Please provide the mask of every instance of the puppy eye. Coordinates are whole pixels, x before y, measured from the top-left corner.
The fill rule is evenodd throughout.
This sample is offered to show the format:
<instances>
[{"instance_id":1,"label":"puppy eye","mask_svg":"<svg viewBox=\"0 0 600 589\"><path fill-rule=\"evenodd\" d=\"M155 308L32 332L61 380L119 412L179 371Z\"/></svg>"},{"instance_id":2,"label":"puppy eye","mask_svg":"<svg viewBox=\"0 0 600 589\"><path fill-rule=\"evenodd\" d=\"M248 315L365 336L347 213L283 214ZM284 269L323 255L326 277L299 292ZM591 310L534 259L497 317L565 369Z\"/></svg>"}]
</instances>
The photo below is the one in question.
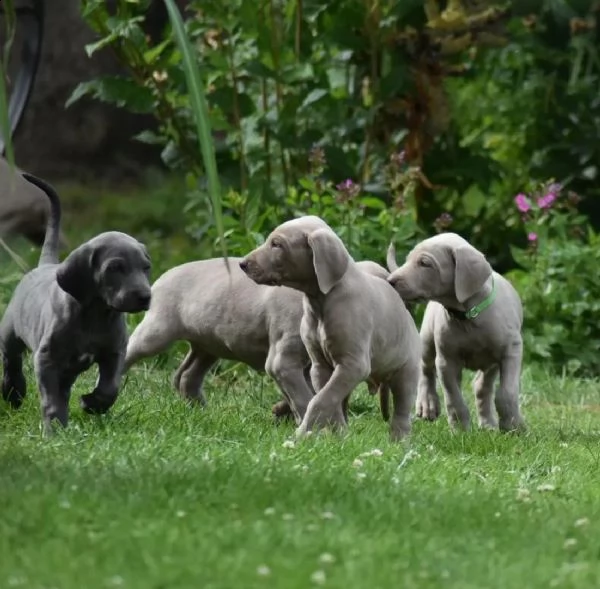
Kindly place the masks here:
<instances>
[{"instance_id":1,"label":"puppy eye","mask_svg":"<svg viewBox=\"0 0 600 589\"><path fill-rule=\"evenodd\" d=\"M114 260L109 263L108 269L112 272L124 272L125 268L124 263L120 260Z\"/></svg>"},{"instance_id":2,"label":"puppy eye","mask_svg":"<svg viewBox=\"0 0 600 589\"><path fill-rule=\"evenodd\" d=\"M432 264L429 258L423 257L424 258L420 258L418 262L419 266L426 267L430 267L433 265Z\"/></svg>"},{"instance_id":3,"label":"puppy eye","mask_svg":"<svg viewBox=\"0 0 600 589\"><path fill-rule=\"evenodd\" d=\"M281 248L282 246L281 242L275 239L274 238L271 242L271 247L274 248Z\"/></svg>"}]
</instances>

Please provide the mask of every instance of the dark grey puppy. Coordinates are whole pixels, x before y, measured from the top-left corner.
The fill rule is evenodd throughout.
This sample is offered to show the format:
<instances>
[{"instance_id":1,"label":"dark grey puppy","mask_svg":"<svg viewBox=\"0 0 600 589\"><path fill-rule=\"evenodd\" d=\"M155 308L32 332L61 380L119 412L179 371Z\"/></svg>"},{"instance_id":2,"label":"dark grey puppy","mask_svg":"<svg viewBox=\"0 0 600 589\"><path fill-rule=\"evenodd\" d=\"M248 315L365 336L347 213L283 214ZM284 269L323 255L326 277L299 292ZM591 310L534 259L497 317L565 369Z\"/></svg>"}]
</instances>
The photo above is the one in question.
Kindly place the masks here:
<instances>
[{"instance_id":1,"label":"dark grey puppy","mask_svg":"<svg viewBox=\"0 0 600 589\"><path fill-rule=\"evenodd\" d=\"M50 433L53 420L58 420L63 426L67 426L70 392L76 378L94 363L98 363L99 375L94 391L81 397L81 406L87 413L104 414L115 402L120 387L127 341L125 313L148 310L151 298L149 279L150 259L144 246L132 237L121 232L108 232L100 234L71 252L63 262L59 263L58 254L61 208L58 196L52 187L34 176L24 173L24 178L44 191L49 198L51 209L38 267L26 274L16 288L0 325L0 346L4 367L2 393L5 400L16 408L20 406L26 393L26 385L22 369L22 355L26 348L32 352L35 374L40 392L44 431Z\"/></svg>"}]
</instances>

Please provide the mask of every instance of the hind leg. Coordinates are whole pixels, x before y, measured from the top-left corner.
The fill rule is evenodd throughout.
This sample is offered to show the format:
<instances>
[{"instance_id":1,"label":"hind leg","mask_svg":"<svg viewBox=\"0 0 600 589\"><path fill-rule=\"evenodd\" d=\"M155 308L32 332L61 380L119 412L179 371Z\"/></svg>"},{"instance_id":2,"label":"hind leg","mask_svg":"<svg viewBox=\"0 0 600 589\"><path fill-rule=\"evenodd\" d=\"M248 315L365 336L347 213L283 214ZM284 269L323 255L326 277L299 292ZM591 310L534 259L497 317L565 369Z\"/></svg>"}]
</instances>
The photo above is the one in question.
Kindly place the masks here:
<instances>
[{"instance_id":1,"label":"hind leg","mask_svg":"<svg viewBox=\"0 0 600 589\"><path fill-rule=\"evenodd\" d=\"M419 362L409 360L402 369L397 372L387 383L391 392L393 401L393 412L390 425L390 433L392 441L398 441L409 435L411 431L411 411L415 403L415 398L419 381Z\"/></svg>"},{"instance_id":2,"label":"hind leg","mask_svg":"<svg viewBox=\"0 0 600 589\"><path fill-rule=\"evenodd\" d=\"M164 351L176 340L181 339L178 332L173 328L173 324L155 314L150 311L146 314L143 320L135 329L129 338L125 360L124 373L135 363L141 359L152 356Z\"/></svg>"},{"instance_id":3,"label":"hind leg","mask_svg":"<svg viewBox=\"0 0 600 589\"><path fill-rule=\"evenodd\" d=\"M3 371L2 394L4 400L10 404L14 409L18 409L21 405L26 394L26 381L23 373L22 360L22 355L25 349L25 344L3 325L0 331L1 350L3 363Z\"/></svg>"},{"instance_id":4,"label":"hind leg","mask_svg":"<svg viewBox=\"0 0 600 589\"><path fill-rule=\"evenodd\" d=\"M218 358L196 348L192 347L180 366L175 375L174 382L181 395L187 400L198 403L201 405L206 405L206 400L202 390L203 381L206 375L213 365L217 362Z\"/></svg>"}]
</instances>

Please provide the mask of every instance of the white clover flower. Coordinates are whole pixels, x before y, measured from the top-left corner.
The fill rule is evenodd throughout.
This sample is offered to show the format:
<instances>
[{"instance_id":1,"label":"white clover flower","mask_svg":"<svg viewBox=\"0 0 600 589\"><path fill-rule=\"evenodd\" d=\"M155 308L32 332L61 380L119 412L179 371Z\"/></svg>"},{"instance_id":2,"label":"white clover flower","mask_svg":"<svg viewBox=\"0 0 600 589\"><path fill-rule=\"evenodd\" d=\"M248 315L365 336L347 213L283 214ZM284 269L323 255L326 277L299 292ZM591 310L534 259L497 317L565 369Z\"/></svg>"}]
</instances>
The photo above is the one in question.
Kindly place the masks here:
<instances>
[{"instance_id":1,"label":"white clover flower","mask_svg":"<svg viewBox=\"0 0 600 589\"><path fill-rule=\"evenodd\" d=\"M265 565L259 565L261 566L257 567L257 571L256 571L259 576L268 576L272 573L269 567Z\"/></svg>"},{"instance_id":2,"label":"white clover flower","mask_svg":"<svg viewBox=\"0 0 600 589\"><path fill-rule=\"evenodd\" d=\"M325 584L326 580L326 575L324 571L322 570L318 570L311 574L311 580L314 584L321 585Z\"/></svg>"},{"instance_id":3,"label":"white clover flower","mask_svg":"<svg viewBox=\"0 0 600 589\"><path fill-rule=\"evenodd\" d=\"M322 553L319 558L319 562L323 563L324 564L330 564L334 562L335 562L335 558L332 554L328 553Z\"/></svg>"},{"instance_id":4,"label":"white clover flower","mask_svg":"<svg viewBox=\"0 0 600 589\"><path fill-rule=\"evenodd\" d=\"M538 491L543 492L547 492L554 491L556 488L553 484L546 483L539 485L537 488Z\"/></svg>"},{"instance_id":5,"label":"white clover flower","mask_svg":"<svg viewBox=\"0 0 600 589\"><path fill-rule=\"evenodd\" d=\"M294 448L296 444L295 443L293 440L285 440L282 445L283 448L287 448L289 449Z\"/></svg>"}]
</instances>

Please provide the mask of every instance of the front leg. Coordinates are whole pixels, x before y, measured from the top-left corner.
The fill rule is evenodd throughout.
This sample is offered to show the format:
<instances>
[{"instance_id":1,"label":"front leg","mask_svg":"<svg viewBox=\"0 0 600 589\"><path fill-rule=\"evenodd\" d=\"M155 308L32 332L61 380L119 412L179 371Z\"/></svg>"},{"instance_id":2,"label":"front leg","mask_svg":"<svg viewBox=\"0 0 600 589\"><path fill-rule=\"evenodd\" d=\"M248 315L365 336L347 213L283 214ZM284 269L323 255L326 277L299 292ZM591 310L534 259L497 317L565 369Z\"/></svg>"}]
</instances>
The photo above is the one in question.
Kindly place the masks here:
<instances>
[{"instance_id":1,"label":"front leg","mask_svg":"<svg viewBox=\"0 0 600 589\"><path fill-rule=\"evenodd\" d=\"M68 425L68 418L69 389L65 390L61 388L60 376L55 364L50 356L47 345L42 345L34 355L33 361L35 373L40 393L43 424L43 430L45 435L50 435L53 433L54 421L58 421L64 428Z\"/></svg>"},{"instance_id":2,"label":"front leg","mask_svg":"<svg viewBox=\"0 0 600 589\"><path fill-rule=\"evenodd\" d=\"M436 369L444 392L446 405L448 422L452 428L460 427L466 430L470 428L470 415L461 392L461 387L462 367L458 360L453 358L449 359L439 354L436 359Z\"/></svg>"},{"instance_id":3,"label":"front leg","mask_svg":"<svg viewBox=\"0 0 600 589\"><path fill-rule=\"evenodd\" d=\"M500 366L500 385L496 393L495 400L495 404L499 417L499 426L501 431L525 430L526 426L520 412L519 403L520 383L522 356L522 342L520 341L511 347L502 360Z\"/></svg>"},{"instance_id":4,"label":"front leg","mask_svg":"<svg viewBox=\"0 0 600 589\"><path fill-rule=\"evenodd\" d=\"M108 351L100 354L97 360L99 371L99 376L94 390L90 393L82 396L80 400L80 404L83 410L89 414L104 414L110 409L116 400L118 395L124 367L125 355L124 351Z\"/></svg>"},{"instance_id":5,"label":"front leg","mask_svg":"<svg viewBox=\"0 0 600 589\"><path fill-rule=\"evenodd\" d=\"M342 405L359 383L365 380L369 374L369 370L360 366L339 364L334 369L330 379L325 386L321 388L309 403L306 414L296 432L296 437L303 437L309 431L330 425L342 428L346 426Z\"/></svg>"}]
</instances>

